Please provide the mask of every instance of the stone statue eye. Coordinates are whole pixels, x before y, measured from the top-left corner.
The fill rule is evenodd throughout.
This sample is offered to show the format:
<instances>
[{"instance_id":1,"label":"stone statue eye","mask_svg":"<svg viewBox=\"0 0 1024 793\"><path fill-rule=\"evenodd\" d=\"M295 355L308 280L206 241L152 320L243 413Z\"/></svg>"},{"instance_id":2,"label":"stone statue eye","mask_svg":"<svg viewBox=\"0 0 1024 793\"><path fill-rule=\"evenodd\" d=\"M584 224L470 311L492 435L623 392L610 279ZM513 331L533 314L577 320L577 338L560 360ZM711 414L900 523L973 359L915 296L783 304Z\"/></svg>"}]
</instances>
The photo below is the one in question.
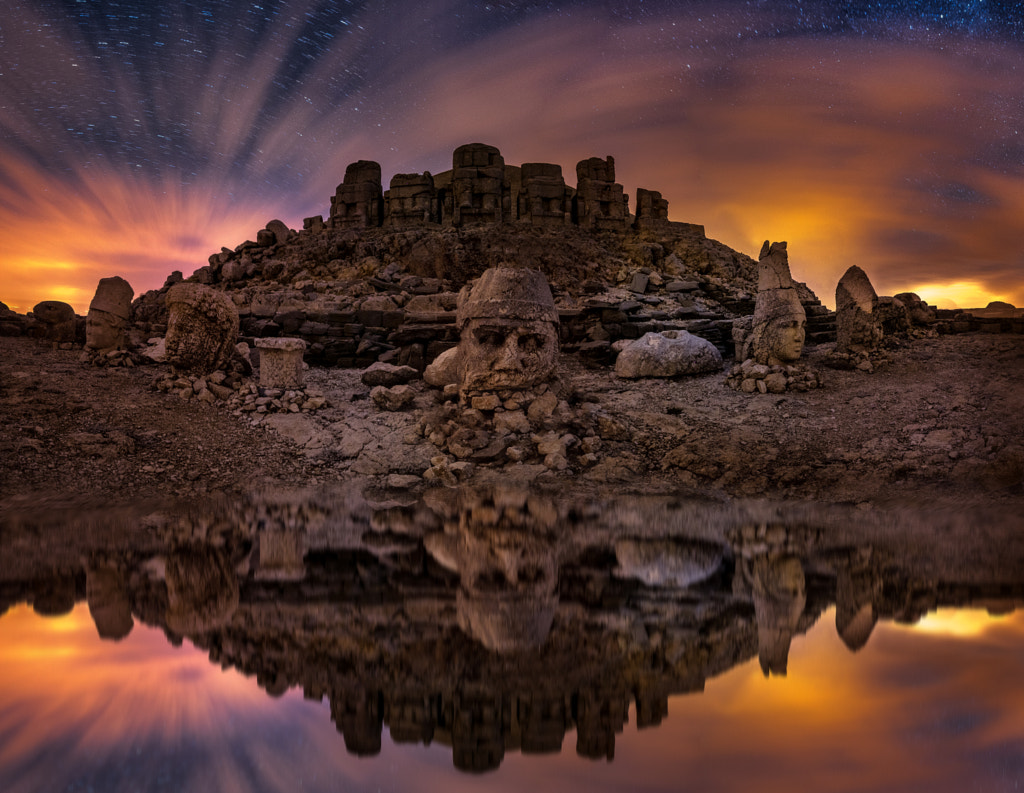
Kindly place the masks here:
<instances>
[{"instance_id":1,"label":"stone statue eye","mask_svg":"<svg viewBox=\"0 0 1024 793\"><path fill-rule=\"evenodd\" d=\"M543 345L543 339L540 335L534 334L525 334L519 337L518 342L519 349L524 352L534 352L540 349Z\"/></svg>"},{"instance_id":2,"label":"stone statue eye","mask_svg":"<svg viewBox=\"0 0 1024 793\"><path fill-rule=\"evenodd\" d=\"M476 332L477 342L482 345L495 347L500 346L504 343L506 336L504 332L492 329L481 329Z\"/></svg>"}]
</instances>

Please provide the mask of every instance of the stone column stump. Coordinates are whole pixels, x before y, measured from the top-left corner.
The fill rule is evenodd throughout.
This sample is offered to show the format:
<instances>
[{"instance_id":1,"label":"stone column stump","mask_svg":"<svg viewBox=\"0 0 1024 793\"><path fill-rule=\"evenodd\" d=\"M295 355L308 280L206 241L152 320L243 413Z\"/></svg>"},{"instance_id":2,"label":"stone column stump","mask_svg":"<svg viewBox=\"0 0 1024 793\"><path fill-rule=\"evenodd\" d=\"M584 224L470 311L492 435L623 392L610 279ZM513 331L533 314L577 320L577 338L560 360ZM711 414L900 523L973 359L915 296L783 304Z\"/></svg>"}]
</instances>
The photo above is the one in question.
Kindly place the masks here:
<instances>
[{"instance_id":1,"label":"stone column stump","mask_svg":"<svg viewBox=\"0 0 1024 793\"><path fill-rule=\"evenodd\" d=\"M306 346L305 340L294 338L262 338L255 340L255 345L260 351L260 386L264 388L301 388L304 384L303 356Z\"/></svg>"}]
</instances>

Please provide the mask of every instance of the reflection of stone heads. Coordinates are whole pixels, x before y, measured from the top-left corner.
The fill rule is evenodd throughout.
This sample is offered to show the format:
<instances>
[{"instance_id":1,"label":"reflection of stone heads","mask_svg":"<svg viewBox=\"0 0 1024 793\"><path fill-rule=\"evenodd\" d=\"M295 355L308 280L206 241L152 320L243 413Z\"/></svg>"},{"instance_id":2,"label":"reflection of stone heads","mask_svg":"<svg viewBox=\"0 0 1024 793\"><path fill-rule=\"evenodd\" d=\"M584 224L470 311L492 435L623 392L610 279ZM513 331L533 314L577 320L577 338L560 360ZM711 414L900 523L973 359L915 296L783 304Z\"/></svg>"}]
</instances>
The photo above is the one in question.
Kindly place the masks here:
<instances>
[{"instance_id":1,"label":"reflection of stone heads","mask_svg":"<svg viewBox=\"0 0 1024 793\"><path fill-rule=\"evenodd\" d=\"M522 505L489 503L477 504L462 513L458 527L446 532L429 535L425 540L426 548L441 565L460 574L460 587L456 595L459 627L489 649L501 653L520 651L538 647L545 642L550 631L557 605L557 555L553 542L546 536L549 528L537 514L545 511L533 500L524 499Z\"/></svg>"},{"instance_id":2,"label":"reflection of stone heads","mask_svg":"<svg viewBox=\"0 0 1024 793\"><path fill-rule=\"evenodd\" d=\"M459 297L457 320L460 331L460 389L463 394L474 392L525 389L547 380L553 373L558 353L558 314L546 279L542 273L533 270L496 267L485 271L473 286L464 288Z\"/></svg>"},{"instance_id":3,"label":"reflection of stone heads","mask_svg":"<svg viewBox=\"0 0 1024 793\"><path fill-rule=\"evenodd\" d=\"M770 365L783 365L797 361L802 353L805 336L806 314L789 270L788 256L785 242L770 243L766 241L762 249L758 269L758 294L755 306L752 331L746 357L752 358L759 363Z\"/></svg>"},{"instance_id":4,"label":"reflection of stone heads","mask_svg":"<svg viewBox=\"0 0 1024 793\"><path fill-rule=\"evenodd\" d=\"M238 605L240 595L238 581L224 554L214 548L185 548L171 554L166 561L166 581L168 593L167 627L174 632L184 635L201 633L223 626L231 617Z\"/></svg>"},{"instance_id":5,"label":"reflection of stone heads","mask_svg":"<svg viewBox=\"0 0 1024 793\"><path fill-rule=\"evenodd\" d=\"M100 638L115 641L122 639L130 633L134 625L127 588L123 575L113 564L95 563L87 566L86 595L89 610Z\"/></svg>"},{"instance_id":6,"label":"reflection of stone heads","mask_svg":"<svg viewBox=\"0 0 1024 793\"><path fill-rule=\"evenodd\" d=\"M750 560L748 570L758 628L758 651L760 664L765 677L770 674L785 675L787 670L789 648L806 603L806 585L804 573L799 559L792 557L779 557L764 555Z\"/></svg>"}]
</instances>

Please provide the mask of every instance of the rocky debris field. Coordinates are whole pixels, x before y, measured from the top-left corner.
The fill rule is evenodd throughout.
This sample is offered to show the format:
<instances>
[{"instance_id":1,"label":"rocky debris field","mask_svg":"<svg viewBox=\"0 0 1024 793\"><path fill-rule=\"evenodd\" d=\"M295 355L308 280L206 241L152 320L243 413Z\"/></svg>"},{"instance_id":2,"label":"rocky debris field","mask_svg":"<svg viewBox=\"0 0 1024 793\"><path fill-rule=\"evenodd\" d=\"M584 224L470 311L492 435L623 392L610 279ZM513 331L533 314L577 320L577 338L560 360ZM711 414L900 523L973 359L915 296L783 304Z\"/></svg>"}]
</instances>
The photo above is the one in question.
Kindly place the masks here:
<instances>
[{"instance_id":1,"label":"rocky debris field","mask_svg":"<svg viewBox=\"0 0 1024 793\"><path fill-rule=\"evenodd\" d=\"M360 477L391 488L409 489L491 479L528 483L538 487L651 492L677 491L714 497L760 497L860 503L1019 503L1024 495L1024 335L975 333L912 340L892 351L889 362L872 373L826 369L822 364L832 345L807 348L805 362L822 373L823 387L804 392L746 394L725 386L730 361L719 374L672 380L622 380L608 368L584 368L574 356L562 356L559 384L520 412L470 413L471 425L445 422L454 404L421 380L397 386L402 396L393 400L362 379L362 370L312 368L306 373L307 390L318 395L316 410L243 411L244 400L183 399L179 391L156 388L170 371L165 365L96 368L80 361L81 351L59 349L31 339L0 338L0 511L83 503L110 504L252 490L264 484L316 486ZM502 445L516 453L492 453Z\"/></svg>"}]
</instances>

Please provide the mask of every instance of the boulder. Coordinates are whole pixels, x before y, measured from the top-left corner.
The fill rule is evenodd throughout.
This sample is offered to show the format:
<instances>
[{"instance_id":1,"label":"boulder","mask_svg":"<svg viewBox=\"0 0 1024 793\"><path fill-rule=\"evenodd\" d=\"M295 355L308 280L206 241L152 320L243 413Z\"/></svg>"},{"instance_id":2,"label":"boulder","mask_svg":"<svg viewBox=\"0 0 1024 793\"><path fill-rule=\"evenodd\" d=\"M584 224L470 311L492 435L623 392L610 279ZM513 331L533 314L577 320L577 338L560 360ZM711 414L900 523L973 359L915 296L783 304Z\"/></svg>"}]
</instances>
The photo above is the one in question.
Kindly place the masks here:
<instances>
[{"instance_id":1,"label":"boulder","mask_svg":"<svg viewBox=\"0 0 1024 793\"><path fill-rule=\"evenodd\" d=\"M651 332L625 346L616 360L615 369L616 375L623 378L658 377L672 377L710 373L720 371L723 365L722 356L711 342L685 331L665 331L661 333Z\"/></svg>"},{"instance_id":2,"label":"boulder","mask_svg":"<svg viewBox=\"0 0 1024 793\"><path fill-rule=\"evenodd\" d=\"M86 322L86 345L87 349L103 351L123 348L126 342L125 331L131 312L131 304L134 293L132 287L121 277L101 278L89 309Z\"/></svg>"},{"instance_id":3,"label":"boulder","mask_svg":"<svg viewBox=\"0 0 1024 793\"><path fill-rule=\"evenodd\" d=\"M412 367L395 365L378 361L369 366L362 374L361 379L364 384L372 387L379 386L390 387L407 383L419 377L418 371Z\"/></svg>"}]
</instances>

